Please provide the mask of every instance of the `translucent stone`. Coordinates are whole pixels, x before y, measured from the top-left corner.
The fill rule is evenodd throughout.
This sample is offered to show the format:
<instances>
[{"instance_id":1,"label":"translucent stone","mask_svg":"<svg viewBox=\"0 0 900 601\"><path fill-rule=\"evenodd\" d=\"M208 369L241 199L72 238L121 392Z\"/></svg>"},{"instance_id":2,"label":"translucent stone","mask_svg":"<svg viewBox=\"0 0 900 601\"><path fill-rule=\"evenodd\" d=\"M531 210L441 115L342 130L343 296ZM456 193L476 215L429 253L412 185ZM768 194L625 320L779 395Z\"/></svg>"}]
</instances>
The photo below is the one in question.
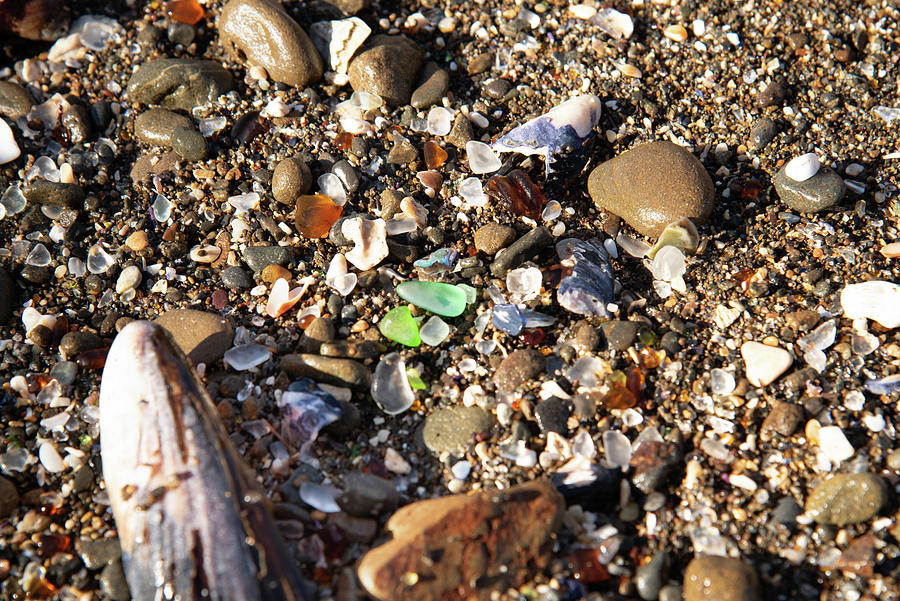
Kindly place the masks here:
<instances>
[{"instance_id":1,"label":"translucent stone","mask_svg":"<svg viewBox=\"0 0 900 601\"><path fill-rule=\"evenodd\" d=\"M823 426L819 431L819 446L823 453L834 463L839 463L853 456L855 451L853 447L847 439L840 427L836 426Z\"/></svg>"},{"instance_id":2,"label":"translucent stone","mask_svg":"<svg viewBox=\"0 0 900 601\"><path fill-rule=\"evenodd\" d=\"M659 250L666 246L674 246L690 254L694 253L698 247L699 241L699 234L691 219L684 218L666 226L656 243L646 254L650 259L654 259Z\"/></svg>"},{"instance_id":3,"label":"translucent stone","mask_svg":"<svg viewBox=\"0 0 900 601\"><path fill-rule=\"evenodd\" d=\"M37 403L52 406L58 399L62 397L62 389L60 383L55 379L53 379L47 383L37 396Z\"/></svg>"},{"instance_id":4,"label":"translucent stone","mask_svg":"<svg viewBox=\"0 0 900 601\"><path fill-rule=\"evenodd\" d=\"M430 346L439 346L450 334L450 326L438 316L431 316L423 325L420 329L420 336L422 342Z\"/></svg>"},{"instance_id":5,"label":"translucent stone","mask_svg":"<svg viewBox=\"0 0 900 601\"><path fill-rule=\"evenodd\" d=\"M93 15L85 15L75 20L70 29L70 34L77 34L82 45L91 50L98 52L104 50L109 42L119 38L124 31L121 25L115 20L109 17ZM173 0L177 2L192 2L196 4L196 0Z\"/></svg>"},{"instance_id":6,"label":"translucent stone","mask_svg":"<svg viewBox=\"0 0 900 601\"><path fill-rule=\"evenodd\" d=\"M43 179L52 182L59 182L61 175L56 163L50 157L42 156L37 159L26 174L26 179L30 180L39 179Z\"/></svg>"},{"instance_id":7,"label":"translucent stone","mask_svg":"<svg viewBox=\"0 0 900 601\"><path fill-rule=\"evenodd\" d=\"M416 306L441 316L455 317L463 313L466 307L466 293L455 286L447 283L411 280L397 284L396 291L401 298Z\"/></svg>"},{"instance_id":8,"label":"translucent stone","mask_svg":"<svg viewBox=\"0 0 900 601\"><path fill-rule=\"evenodd\" d=\"M325 173L318 178L318 183L321 193L329 197L337 206L342 206L346 203L347 197L347 193L343 184L339 177L333 173Z\"/></svg>"},{"instance_id":9,"label":"translucent stone","mask_svg":"<svg viewBox=\"0 0 900 601\"><path fill-rule=\"evenodd\" d=\"M539 268L532 267L514 269L507 272L506 279L507 290L514 302L522 302L537 297L540 292L543 276Z\"/></svg>"},{"instance_id":10,"label":"translucent stone","mask_svg":"<svg viewBox=\"0 0 900 601\"><path fill-rule=\"evenodd\" d=\"M580 430L575 436L572 442L572 452L576 455L591 459L596 455L596 446L590 434L585 430Z\"/></svg>"},{"instance_id":11,"label":"translucent stone","mask_svg":"<svg viewBox=\"0 0 900 601\"><path fill-rule=\"evenodd\" d=\"M818 156L814 153L807 153L794 158L785 165L784 170L786 176L791 179L798 182L802 182L807 180L814 176L819 171L821 164Z\"/></svg>"},{"instance_id":12,"label":"translucent stone","mask_svg":"<svg viewBox=\"0 0 900 601\"><path fill-rule=\"evenodd\" d=\"M734 391L736 384L734 377L730 372L719 368L715 368L710 371L709 380L710 391L714 394L721 395L727 395Z\"/></svg>"},{"instance_id":13,"label":"translucent stone","mask_svg":"<svg viewBox=\"0 0 900 601\"><path fill-rule=\"evenodd\" d=\"M206 117L208 118L203 118L198 121L198 128L201 134L205 137L209 137L222 130L227 126L227 119L224 117Z\"/></svg>"},{"instance_id":14,"label":"translucent stone","mask_svg":"<svg viewBox=\"0 0 900 601\"><path fill-rule=\"evenodd\" d=\"M427 118L427 132L432 135L441 136L445 136L451 131L453 118L452 112L443 107L435 106L430 109Z\"/></svg>"},{"instance_id":15,"label":"translucent stone","mask_svg":"<svg viewBox=\"0 0 900 601\"><path fill-rule=\"evenodd\" d=\"M325 283L336 291L342 296L347 296L356 287L358 280L358 276L354 273L349 273L346 259L342 253L337 253L330 263L325 278Z\"/></svg>"},{"instance_id":16,"label":"translucent stone","mask_svg":"<svg viewBox=\"0 0 900 601\"><path fill-rule=\"evenodd\" d=\"M800 349L806 351L814 350L819 351L823 351L827 349L834 343L836 335L836 327L835 320L831 319L823 323L808 334L800 338L797 342Z\"/></svg>"},{"instance_id":17,"label":"translucent stone","mask_svg":"<svg viewBox=\"0 0 900 601\"><path fill-rule=\"evenodd\" d=\"M654 280L652 283L654 289L660 298L665 299L673 294L673 288L671 284L665 281L661 280Z\"/></svg>"},{"instance_id":18,"label":"translucent stone","mask_svg":"<svg viewBox=\"0 0 900 601\"><path fill-rule=\"evenodd\" d=\"M475 140L470 140L466 145L466 153L471 171L476 174L482 174L495 172L502 166L502 162L496 152L493 151L489 145Z\"/></svg>"},{"instance_id":19,"label":"translucent stone","mask_svg":"<svg viewBox=\"0 0 900 601\"><path fill-rule=\"evenodd\" d=\"M844 407L852 411L862 411L865 403L865 397L863 393L857 390L853 390L847 392L844 396L843 401Z\"/></svg>"},{"instance_id":20,"label":"translucent stone","mask_svg":"<svg viewBox=\"0 0 900 601\"><path fill-rule=\"evenodd\" d=\"M484 339L486 340L481 340L476 343L475 346L476 351L483 355L488 355L497 349L498 345L496 341L492 339Z\"/></svg>"},{"instance_id":21,"label":"translucent stone","mask_svg":"<svg viewBox=\"0 0 900 601\"><path fill-rule=\"evenodd\" d=\"M392 236L399 235L416 231L419 228L414 218L394 217L386 222L386 234Z\"/></svg>"},{"instance_id":22,"label":"translucent stone","mask_svg":"<svg viewBox=\"0 0 900 601\"><path fill-rule=\"evenodd\" d=\"M379 95L364 91L354 91L349 100L362 111L370 111L378 109L384 104L384 100Z\"/></svg>"},{"instance_id":23,"label":"translucent stone","mask_svg":"<svg viewBox=\"0 0 900 601\"><path fill-rule=\"evenodd\" d=\"M258 207L260 199L260 195L256 191L229 197L227 203L233 207L237 215L240 215Z\"/></svg>"},{"instance_id":24,"label":"translucent stone","mask_svg":"<svg viewBox=\"0 0 900 601\"><path fill-rule=\"evenodd\" d=\"M628 438L620 432L611 430L607 430L602 437L605 452L607 467L618 468L624 469L629 465L632 453L632 447Z\"/></svg>"},{"instance_id":25,"label":"translucent stone","mask_svg":"<svg viewBox=\"0 0 900 601\"><path fill-rule=\"evenodd\" d=\"M545 221L551 221L556 219L560 216L562 212L560 203L554 200L547 203L543 210L541 215L541 219Z\"/></svg>"},{"instance_id":26,"label":"translucent stone","mask_svg":"<svg viewBox=\"0 0 900 601\"><path fill-rule=\"evenodd\" d=\"M471 177L463 180L458 187L458 192L463 199L469 206L474 208L483 207L487 202L487 197L484 192L482 184L478 178Z\"/></svg>"},{"instance_id":27,"label":"translucent stone","mask_svg":"<svg viewBox=\"0 0 900 601\"><path fill-rule=\"evenodd\" d=\"M79 258L75 257L71 257L68 261L67 267L68 269L68 273L74 277L78 278L84 275L86 271L85 263Z\"/></svg>"},{"instance_id":28,"label":"translucent stone","mask_svg":"<svg viewBox=\"0 0 900 601\"><path fill-rule=\"evenodd\" d=\"M467 284L455 284L459 289L463 291L466 296L466 301L467 305L473 304L477 299L477 289Z\"/></svg>"},{"instance_id":29,"label":"translucent stone","mask_svg":"<svg viewBox=\"0 0 900 601\"><path fill-rule=\"evenodd\" d=\"M340 403L331 395L319 389L312 380L304 379L292 383L287 390L283 392L278 402L282 417L281 432L286 442L300 449L305 453L322 428L342 417L343 413Z\"/></svg>"},{"instance_id":30,"label":"translucent stone","mask_svg":"<svg viewBox=\"0 0 900 601\"><path fill-rule=\"evenodd\" d=\"M686 264L684 254L679 248L672 246L666 246L659 250L655 256L651 261L649 267L654 278L668 282L672 282L676 278L683 276L686 271Z\"/></svg>"},{"instance_id":31,"label":"translucent stone","mask_svg":"<svg viewBox=\"0 0 900 601\"><path fill-rule=\"evenodd\" d=\"M611 8L601 8L597 12L589 21L597 26L615 39L626 39L631 37L634 27L632 18L628 15Z\"/></svg>"},{"instance_id":32,"label":"translucent stone","mask_svg":"<svg viewBox=\"0 0 900 601\"><path fill-rule=\"evenodd\" d=\"M151 216L159 223L165 223L170 218L172 210L174 206L165 196L158 194L155 199L151 207Z\"/></svg>"},{"instance_id":33,"label":"translucent stone","mask_svg":"<svg viewBox=\"0 0 900 601\"><path fill-rule=\"evenodd\" d=\"M889 124L894 120L900 119L900 107L875 106L872 110L875 115L883 119Z\"/></svg>"},{"instance_id":34,"label":"translucent stone","mask_svg":"<svg viewBox=\"0 0 900 601\"><path fill-rule=\"evenodd\" d=\"M354 243L354 248L345 254L347 260L362 272L373 268L388 256L386 224L383 219L370 219L362 217L355 217L344 220L341 227L342 234Z\"/></svg>"},{"instance_id":35,"label":"translucent stone","mask_svg":"<svg viewBox=\"0 0 900 601\"><path fill-rule=\"evenodd\" d=\"M693 547L694 553L700 555L723 556L727 556L727 544L726 540L717 529L711 526L693 528L689 533Z\"/></svg>"},{"instance_id":36,"label":"translucent stone","mask_svg":"<svg viewBox=\"0 0 900 601\"><path fill-rule=\"evenodd\" d=\"M804 359L806 363L820 373L824 370L827 364L827 357L824 352L813 348L808 350L804 354Z\"/></svg>"},{"instance_id":37,"label":"translucent stone","mask_svg":"<svg viewBox=\"0 0 900 601\"><path fill-rule=\"evenodd\" d=\"M431 170L435 170L443 166L448 158L447 152L438 144L431 140L427 140L423 146L423 155L427 169Z\"/></svg>"},{"instance_id":38,"label":"translucent stone","mask_svg":"<svg viewBox=\"0 0 900 601\"><path fill-rule=\"evenodd\" d=\"M651 246L645 242L634 238L621 231L616 238L616 244L632 257L641 258L645 256L650 251Z\"/></svg>"},{"instance_id":39,"label":"translucent stone","mask_svg":"<svg viewBox=\"0 0 900 601\"><path fill-rule=\"evenodd\" d=\"M336 499L342 494L342 491L332 486L324 485L307 481L300 483L299 491L299 495L302 501L315 509L325 513L337 513L341 511Z\"/></svg>"},{"instance_id":40,"label":"translucent stone","mask_svg":"<svg viewBox=\"0 0 900 601\"><path fill-rule=\"evenodd\" d=\"M50 264L52 259L50 254L46 247L42 244L38 243L31 250L25 260L26 265L38 267L44 267Z\"/></svg>"},{"instance_id":41,"label":"translucent stone","mask_svg":"<svg viewBox=\"0 0 900 601\"><path fill-rule=\"evenodd\" d=\"M40 462L47 471L52 473L56 473L64 471L65 465L61 457L54 444L49 441L45 441L40 444L38 455Z\"/></svg>"},{"instance_id":42,"label":"translucent stone","mask_svg":"<svg viewBox=\"0 0 900 601\"><path fill-rule=\"evenodd\" d=\"M845 316L849 319L857 319L861 318L872 319L876 321L886 328L891 329L900 326L900 286L889 282L875 280L846 286L841 293L840 300Z\"/></svg>"},{"instance_id":43,"label":"translucent stone","mask_svg":"<svg viewBox=\"0 0 900 601\"><path fill-rule=\"evenodd\" d=\"M14 215L24 210L26 204L26 200L20 188L16 185L11 185L4 190L4 194L0 198L0 202L5 208L8 215Z\"/></svg>"},{"instance_id":44,"label":"translucent stone","mask_svg":"<svg viewBox=\"0 0 900 601\"><path fill-rule=\"evenodd\" d=\"M338 205L327 195L319 194L315 195L302 195L297 199L294 213L296 229L306 238L323 238L328 235L331 228L340 217L343 211L342 207Z\"/></svg>"},{"instance_id":45,"label":"translucent stone","mask_svg":"<svg viewBox=\"0 0 900 601\"><path fill-rule=\"evenodd\" d=\"M118 278L116 284L116 293L121 294L129 290L136 288L140 283L142 279L141 269L134 264L123 269Z\"/></svg>"},{"instance_id":46,"label":"translucent stone","mask_svg":"<svg viewBox=\"0 0 900 601\"><path fill-rule=\"evenodd\" d=\"M461 460L451 465L451 472L455 478L460 480L464 480L468 477L471 472L472 468L472 464L466 460Z\"/></svg>"},{"instance_id":47,"label":"translucent stone","mask_svg":"<svg viewBox=\"0 0 900 601\"><path fill-rule=\"evenodd\" d=\"M421 345L421 340L418 325L412 316L408 306L404 305L391 310L383 317L379 323L379 331L387 338L394 341L409 347L415 347Z\"/></svg>"},{"instance_id":48,"label":"translucent stone","mask_svg":"<svg viewBox=\"0 0 900 601\"><path fill-rule=\"evenodd\" d=\"M517 216L524 216L536 220L540 218L543 209L547 201L541 190L525 172L519 169L515 169L504 175L495 175L489 178L485 187L486 195L508 209Z\"/></svg>"},{"instance_id":49,"label":"translucent stone","mask_svg":"<svg viewBox=\"0 0 900 601\"><path fill-rule=\"evenodd\" d=\"M492 323L495 328L512 336L518 336L525 327L525 321L519 308L513 304L500 304L494 306L492 313Z\"/></svg>"},{"instance_id":50,"label":"translucent stone","mask_svg":"<svg viewBox=\"0 0 900 601\"><path fill-rule=\"evenodd\" d=\"M383 356L376 367L371 388L371 395L373 399L384 412L390 415L396 415L408 409L414 402L415 396L409 384L405 363L399 353L390 353Z\"/></svg>"},{"instance_id":51,"label":"translucent stone","mask_svg":"<svg viewBox=\"0 0 900 601\"><path fill-rule=\"evenodd\" d=\"M223 359L226 364L237 371L244 371L265 363L270 358L271 353L268 347L254 343L249 343L236 346L225 352Z\"/></svg>"},{"instance_id":52,"label":"translucent stone","mask_svg":"<svg viewBox=\"0 0 900 601\"><path fill-rule=\"evenodd\" d=\"M861 334L854 333L851 337L851 349L854 354L864 356L870 354L879 347L880 343L878 337L868 332L865 332Z\"/></svg>"},{"instance_id":53,"label":"translucent stone","mask_svg":"<svg viewBox=\"0 0 900 601\"><path fill-rule=\"evenodd\" d=\"M64 411L53 416L41 420L40 427L50 432L56 432L61 433L65 431L65 427L71 416L69 413Z\"/></svg>"},{"instance_id":54,"label":"translucent stone","mask_svg":"<svg viewBox=\"0 0 900 601\"><path fill-rule=\"evenodd\" d=\"M881 395L887 395L900 389L900 374L896 374L879 379L866 381L865 385L865 389L871 393Z\"/></svg>"},{"instance_id":55,"label":"translucent stone","mask_svg":"<svg viewBox=\"0 0 900 601\"><path fill-rule=\"evenodd\" d=\"M21 151L15 139L13 132L5 120L0 119L0 165L8 163L16 159L21 155Z\"/></svg>"},{"instance_id":56,"label":"translucent stone","mask_svg":"<svg viewBox=\"0 0 900 601\"><path fill-rule=\"evenodd\" d=\"M90 273L95 274L104 274L114 263L115 259L102 248L99 244L94 244L89 250L87 260L87 268Z\"/></svg>"},{"instance_id":57,"label":"translucent stone","mask_svg":"<svg viewBox=\"0 0 900 601\"><path fill-rule=\"evenodd\" d=\"M574 384L587 387L596 387L600 385L602 376L610 371L609 363L597 358L588 356L577 359L566 371L565 374L567 379Z\"/></svg>"}]
</instances>

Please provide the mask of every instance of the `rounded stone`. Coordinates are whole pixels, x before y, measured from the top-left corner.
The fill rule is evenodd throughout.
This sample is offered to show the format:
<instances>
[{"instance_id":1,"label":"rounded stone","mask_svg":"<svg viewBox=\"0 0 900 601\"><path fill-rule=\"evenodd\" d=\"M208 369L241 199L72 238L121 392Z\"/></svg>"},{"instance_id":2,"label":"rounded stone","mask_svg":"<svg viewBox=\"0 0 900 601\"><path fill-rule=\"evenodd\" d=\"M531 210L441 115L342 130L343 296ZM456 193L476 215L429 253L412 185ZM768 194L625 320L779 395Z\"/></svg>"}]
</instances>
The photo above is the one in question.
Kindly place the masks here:
<instances>
[{"instance_id":1,"label":"rounded stone","mask_svg":"<svg viewBox=\"0 0 900 601\"><path fill-rule=\"evenodd\" d=\"M84 192L78 184L71 183L53 182L41 179L37 179L26 185L21 191L29 204L53 205L77 209L81 209L85 197Z\"/></svg>"},{"instance_id":2,"label":"rounded stone","mask_svg":"<svg viewBox=\"0 0 900 601\"><path fill-rule=\"evenodd\" d=\"M26 116L29 111L34 104L34 99L26 88L18 84L5 81L0 81L0 114L13 119Z\"/></svg>"},{"instance_id":3,"label":"rounded stone","mask_svg":"<svg viewBox=\"0 0 900 601\"><path fill-rule=\"evenodd\" d=\"M463 453L473 442L473 436L480 433L489 431L493 425L494 421L490 414L479 407L456 406L437 410L430 414L425 420L422 430L424 444L429 450L438 455L444 452L455 453Z\"/></svg>"},{"instance_id":4,"label":"rounded stone","mask_svg":"<svg viewBox=\"0 0 900 601\"><path fill-rule=\"evenodd\" d=\"M601 328L608 345L613 350L618 351L622 351L626 350L636 342L638 333L642 324L632 321L616 320L613 320L602 323Z\"/></svg>"},{"instance_id":5,"label":"rounded stone","mask_svg":"<svg viewBox=\"0 0 900 601\"><path fill-rule=\"evenodd\" d=\"M6 478L0 476L0 517L7 517L19 504L19 495L14 484Z\"/></svg>"},{"instance_id":6,"label":"rounded stone","mask_svg":"<svg viewBox=\"0 0 900 601\"><path fill-rule=\"evenodd\" d=\"M243 268L236 266L232 266L224 269L221 273L222 284L227 288L231 290L239 290L248 289L253 286L253 281L249 274Z\"/></svg>"},{"instance_id":7,"label":"rounded stone","mask_svg":"<svg viewBox=\"0 0 900 601\"><path fill-rule=\"evenodd\" d=\"M299 156L293 156L280 161L274 170L272 178L272 194L278 202L285 204L294 204L297 198L308 193L312 185L312 174L306 163Z\"/></svg>"},{"instance_id":8,"label":"rounded stone","mask_svg":"<svg viewBox=\"0 0 900 601\"><path fill-rule=\"evenodd\" d=\"M684 601L708 601L717 600L740 601L759 601L759 590L758 578L753 568L743 561L736 558L713 556L701 556L693 559L686 568L684 579Z\"/></svg>"},{"instance_id":9,"label":"rounded stone","mask_svg":"<svg viewBox=\"0 0 900 601\"><path fill-rule=\"evenodd\" d=\"M494 375L493 380L497 389L501 391L512 392L529 381L543 370L545 362L543 355L534 349L520 349L509 354L499 365Z\"/></svg>"},{"instance_id":10,"label":"rounded stone","mask_svg":"<svg viewBox=\"0 0 900 601\"><path fill-rule=\"evenodd\" d=\"M248 66L262 66L274 81L301 88L321 78L324 68L321 57L308 36L277 2L268 0L231 0L222 10L218 24L219 39L222 45L232 57Z\"/></svg>"},{"instance_id":11,"label":"rounded stone","mask_svg":"<svg viewBox=\"0 0 900 601\"><path fill-rule=\"evenodd\" d=\"M196 130L191 126L188 127L179 127L174 130L171 135L171 146L174 151L185 160L192 161L201 160L207 157L208 147L206 139Z\"/></svg>"},{"instance_id":12,"label":"rounded stone","mask_svg":"<svg viewBox=\"0 0 900 601\"><path fill-rule=\"evenodd\" d=\"M392 482L374 475L362 472L351 472L344 477L343 484L344 491L336 500L341 509L352 516L361 517L372 517L391 512L399 505L400 495Z\"/></svg>"},{"instance_id":13,"label":"rounded stone","mask_svg":"<svg viewBox=\"0 0 900 601\"><path fill-rule=\"evenodd\" d=\"M126 96L133 101L148 104L160 104L167 107L190 111L193 107L213 102L233 87L233 80L231 74L215 61L190 59L159 59L142 65L130 79L126 91Z\"/></svg>"},{"instance_id":14,"label":"rounded stone","mask_svg":"<svg viewBox=\"0 0 900 601\"><path fill-rule=\"evenodd\" d=\"M191 309L175 309L166 312L157 317L155 322L168 331L178 345L192 362L210 364L221 359L227 349L231 347L233 339L233 328L225 318L215 314Z\"/></svg>"},{"instance_id":15,"label":"rounded stone","mask_svg":"<svg viewBox=\"0 0 900 601\"><path fill-rule=\"evenodd\" d=\"M97 335L90 332L76 331L66 333L59 342L59 349L67 359L73 359L81 353L85 351L102 347L103 343L102 339Z\"/></svg>"},{"instance_id":16,"label":"rounded stone","mask_svg":"<svg viewBox=\"0 0 900 601\"><path fill-rule=\"evenodd\" d=\"M420 109L424 109L440 103L443 96L446 94L449 87L449 73L445 70L440 68L438 64L434 62L429 62L424 67L421 82L411 95L410 104L415 108Z\"/></svg>"},{"instance_id":17,"label":"rounded stone","mask_svg":"<svg viewBox=\"0 0 900 601\"><path fill-rule=\"evenodd\" d=\"M494 255L500 250L510 245L516 238L516 231L512 227L495 222L491 222L477 229L474 235L474 244L476 249L488 255Z\"/></svg>"},{"instance_id":18,"label":"rounded stone","mask_svg":"<svg viewBox=\"0 0 900 601\"><path fill-rule=\"evenodd\" d=\"M773 182L776 191L781 199L787 206L796 211L806 213L813 213L825 210L837 204L846 195L846 186L842 178L830 167L822 165L816 174L804 181L800 182L794 180L787 176L783 167L777 172Z\"/></svg>"},{"instance_id":19,"label":"rounded stone","mask_svg":"<svg viewBox=\"0 0 900 601\"><path fill-rule=\"evenodd\" d=\"M670 142L658 141L639 145L595 168L588 178L588 192L598 206L620 217L641 234L655 238L670 224L687 217L696 223L702 223L710 216L714 205L715 192L712 180L701 162L687 150Z\"/></svg>"},{"instance_id":20,"label":"rounded stone","mask_svg":"<svg viewBox=\"0 0 900 601\"><path fill-rule=\"evenodd\" d=\"M880 476L870 473L860 474L837 474L819 483L811 492L806 503L805 512L818 523L842 527L848 524L864 523L876 516L889 501L889 488Z\"/></svg>"},{"instance_id":21,"label":"rounded stone","mask_svg":"<svg viewBox=\"0 0 900 601\"><path fill-rule=\"evenodd\" d=\"M170 146L173 132L178 128L192 128L192 121L185 116L166 109L158 108L152 108L143 112L134 119L134 135L140 141L151 145L165 147Z\"/></svg>"},{"instance_id":22,"label":"rounded stone","mask_svg":"<svg viewBox=\"0 0 900 601\"><path fill-rule=\"evenodd\" d=\"M757 150L763 150L774 139L777 132L777 127L775 122L766 116L754 122L750 131L750 146Z\"/></svg>"},{"instance_id":23,"label":"rounded stone","mask_svg":"<svg viewBox=\"0 0 900 601\"><path fill-rule=\"evenodd\" d=\"M349 65L348 74L351 86L356 91L363 91L375 94L383 98L387 103L398 106L409 103L412 89L418 72L424 59L424 53L415 42L404 36L375 35L358 52Z\"/></svg>"}]
</instances>

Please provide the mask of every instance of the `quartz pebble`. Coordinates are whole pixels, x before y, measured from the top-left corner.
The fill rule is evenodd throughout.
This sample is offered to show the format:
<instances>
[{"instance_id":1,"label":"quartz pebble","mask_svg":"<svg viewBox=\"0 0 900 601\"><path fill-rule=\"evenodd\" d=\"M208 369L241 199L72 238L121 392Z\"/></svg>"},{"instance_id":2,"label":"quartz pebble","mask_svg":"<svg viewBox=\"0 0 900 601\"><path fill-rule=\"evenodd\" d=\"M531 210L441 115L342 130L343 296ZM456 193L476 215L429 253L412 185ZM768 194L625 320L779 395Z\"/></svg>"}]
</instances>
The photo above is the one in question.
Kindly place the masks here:
<instances>
[{"instance_id":1,"label":"quartz pebble","mask_svg":"<svg viewBox=\"0 0 900 601\"><path fill-rule=\"evenodd\" d=\"M487 144L473 140L466 143L466 151L471 171L476 174L482 174L495 172L503 165L498 155Z\"/></svg>"},{"instance_id":2,"label":"quartz pebble","mask_svg":"<svg viewBox=\"0 0 900 601\"><path fill-rule=\"evenodd\" d=\"M122 294L127 291L136 288L140 283L142 279L142 274L140 268L135 265L131 265L122 270L116 282L116 294Z\"/></svg>"},{"instance_id":3,"label":"quartz pebble","mask_svg":"<svg viewBox=\"0 0 900 601\"><path fill-rule=\"evenodd\" d=\"M815 153L808 153L794 158L784 166L784 172L787 177L797 182L803 182L811 178L818 172L821 165L819 158Z\"/></svg>"},{"instance_id":4,"label":"quartz pebble","mask_svg":"<svg viewBox=\"0 0 900 601\"><path fill-rule=\"evenodd\" d=\"M758 342L748 341L741 346L741 353L746 365L746 375L749 382L754 386L763 387L772 383L789 368L793 361L791 354L782 348L770 346Z\"/></svg>"},{"instance_id":5,"label":"quartz pebble","mask_svg":"<svg viewBox=\"0 0 900 601\"><path fill-rule=\"evenodd\" d=\"M818 444L823 453L834 463L839 463L852 457L854 453L854 449L839 426L823 426L819 431L818 436L819 440Z\"/></svg>"},{"instance_id":6,"label":"quartz pebble","mask_svg":"<svg viewBox=\"0 0 900 601\"><path fill-rule=\"evenodd\" d=\"M841 291L840 302L844 312L844 316L850 319L872 319L888 329L897 328L900 324L900 286L884 281L873 280L861 283L848 285Z\"/></svg>"},{"instance_id":7,"label":"quartz pebble","mask_svg":"<svg viewBox=\"0 0 900 601\"><path fill-rule=\"evenodd\" d=\"M399 353L390 353L383 356L376 367L371 386L371 395L373 399L384 412L390 415L396 415L408 409L416 399L409 383L405 363Z\"/></svg>"},{"instance_id":8,"label":"quartz pebble","mask_svg":"<svg viewBox=\"0 0 900 601\"><path fill-rule=\"evenodd\" d=\"M0 164L8 163L16 159L21 155L21 151L16 141L11 129L4 119L0 119Z\"/></svg>"}]
</instances>

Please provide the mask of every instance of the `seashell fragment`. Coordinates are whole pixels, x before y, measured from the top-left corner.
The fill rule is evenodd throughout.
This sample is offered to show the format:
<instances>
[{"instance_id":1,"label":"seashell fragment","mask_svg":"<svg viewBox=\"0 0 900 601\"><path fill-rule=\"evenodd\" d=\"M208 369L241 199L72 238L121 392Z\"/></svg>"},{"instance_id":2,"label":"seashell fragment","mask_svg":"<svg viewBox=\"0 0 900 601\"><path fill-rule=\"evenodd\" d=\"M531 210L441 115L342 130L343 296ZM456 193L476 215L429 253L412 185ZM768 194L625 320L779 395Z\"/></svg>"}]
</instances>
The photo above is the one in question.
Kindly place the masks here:
<instances>
[{"instance_id":1,"label":"seashell fragment","mask_svg":"<svg viewBox=\"0 0 900 601\"><path fill-rule=\"evenodd\" d=\"M557 293L557 298L560 305L571 312L582 315L596 315L602 317L611 317L607 305L614 301L615 281L609 261L609 255L604 249L578 239L568 239L556 243L557 253L562 260L574 262L572 273L561 280Z\"/></svg>"},{"instance_id":2,"label":"seashell fragment","mask_svg":"<svg viewBox=\"0 0 900 601\"><path fill-rule=\"evenodd\" d=\"M590 22L596 25L615 39L626 39L631 37L634 27L632 18L628 15L611 8L603 8L599 10L590 18Z\"/></svg>"},{"instance_id":3,"label":"seashell fragment","mask_svg":"<svg viewBox=\"0 0 900 601\"><path fill-rule=\"evenodd\" d=\"M592 133L600 118L602 106L599 98L591 94L575 97L560 104L541 116L534 118L510 131L492 144L492 149L498 152L514 152L525 155L539 155L544 157L547 173L551 172L551 165L554 161L554 155L573 150L581 145Z\"/></svg>"},{"instance_id":4,"label":"seashell fragment","mask_svg":"<svg viewBox=\"0 0 900 601\"><path fill-rule=\"evenodd\" d=\"M372 32L370 27L358 17L351 17L346 19L317 22L310 27L310 35L314 44L322 56L327 59L332 70L341 74L346 74L348 70L350 59Z\"/></svg>"},{"instance_id":5,"label":"seashell fragment","mask_svg":"<svg viewBox=\"0 0 900 601\"><path fill-rule=\"evenodd\" d=\"M299 601L307 599L298 571L266 507L265 497L219 421L215 406L187 360L162 327L142 320L129 323L115 339L108 355L101 382L100 401L101 454L104 477L121 544L123 566L134 601L153 601L164 591L174 599L194 600L203 598L224 601L250 600Z\"/></svg>"},{"instance_id":6,"label":"seashell fragment","mask_svg":"<svg viewBox=\"0 0 900 601\"><path fill-rule=\"evenodd\" d=\"M283 314L295 305L306 291L311 283L311 278L305 278L300 282L305 285L291 289L287 280L283 278L279 278L274 284L266 306L266 314L271 317L277 317Z\"/></svg>"}]
</instances>

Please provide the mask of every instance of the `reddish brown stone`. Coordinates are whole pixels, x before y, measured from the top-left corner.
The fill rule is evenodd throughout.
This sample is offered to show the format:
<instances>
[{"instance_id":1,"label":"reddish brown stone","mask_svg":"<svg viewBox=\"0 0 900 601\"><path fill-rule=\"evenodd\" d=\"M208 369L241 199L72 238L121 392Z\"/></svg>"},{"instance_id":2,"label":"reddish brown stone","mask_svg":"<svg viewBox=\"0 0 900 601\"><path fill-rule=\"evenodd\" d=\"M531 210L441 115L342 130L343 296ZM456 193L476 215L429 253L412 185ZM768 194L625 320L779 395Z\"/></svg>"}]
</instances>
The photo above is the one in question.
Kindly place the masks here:
<instances>
[{"instance_id":1,"label":"reddish brown stone","mask_svg":"<svg viewBox=\"0 0 900 601\"><path fill-rule=\"evenodd\" d=\"M537 569L544 567L549 559L548 553L552 538L561 521L565 505L562 497L548 480L539 480L501 491L487 491L472 495L457 495L417 502L401 508L388 520L387 527L394 539L372 550L361 559L358 571L360 581L372 596L383 601L446 601L466 599L488 600L492 592L520 585Z\"/></svg>"},{"instance_id":2,"label":"reddish brown stone","mask_svg":"<svg viewBox=\"0 0 900 601\"><path fill-rule=\"evenodd\" d=\"M841 555L837 562L837 567L843 571L857 574L864 577L873 577L873 572L875 548L875 536L871 534L867 534L854 540L849 546Z\"/></svg>"}]
</instances>

